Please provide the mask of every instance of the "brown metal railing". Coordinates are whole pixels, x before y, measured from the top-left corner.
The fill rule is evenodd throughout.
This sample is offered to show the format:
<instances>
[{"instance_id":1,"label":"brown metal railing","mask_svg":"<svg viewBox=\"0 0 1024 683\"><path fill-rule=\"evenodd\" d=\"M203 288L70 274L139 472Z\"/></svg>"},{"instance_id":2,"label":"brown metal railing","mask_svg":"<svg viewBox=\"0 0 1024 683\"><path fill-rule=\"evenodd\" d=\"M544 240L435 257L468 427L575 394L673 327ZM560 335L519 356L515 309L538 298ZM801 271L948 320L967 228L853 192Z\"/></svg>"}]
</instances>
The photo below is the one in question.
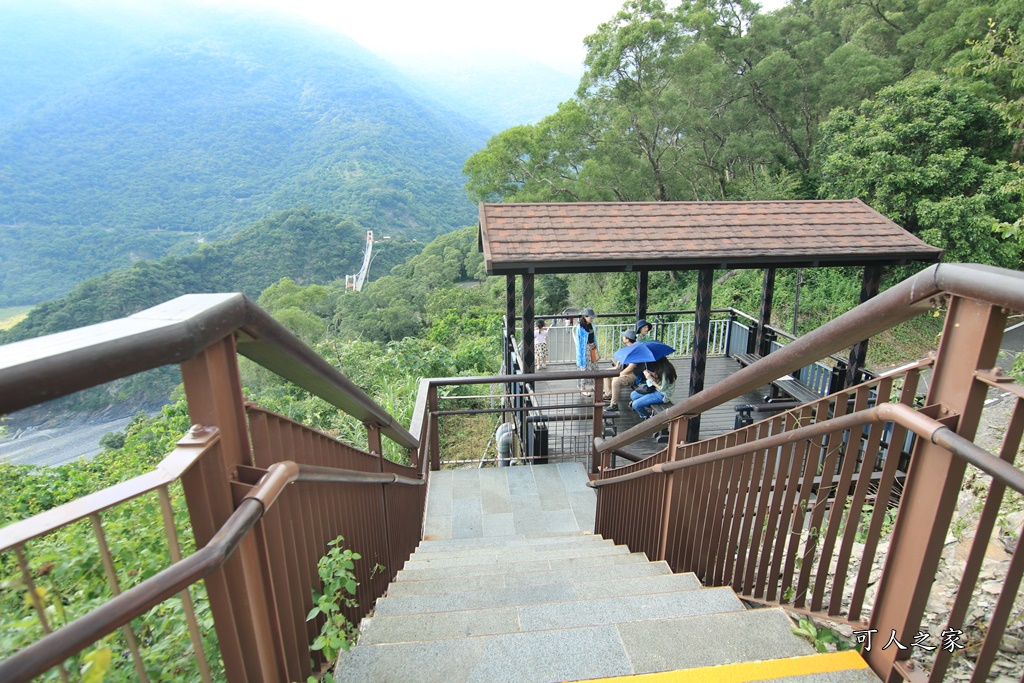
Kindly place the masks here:
<instances>
[{"instance_id":1,"label":"brown metal railing","mask_svg":"<svg viewBox=\"0 0 1024 683\"><path fill-rule=\"evenodd\" d=\"M303 465L288 461L273 463L243 498L229 518L206 546L125 592L116 594L110 601L0 662L0 681L27 681L56 666L117 628L130 628L130 621L177 594L185 601L189 586L227 565L232 556L247 542L266 543L274 538L271 516L290 497L306 499L309 491L325 485L352 484L374 485L401 484L422 488L424 481L396 475ZM277 575L271 574L269 584L283 590L275 605L276 621L266 625L276 627L284 636L277 646L295 650L295 657L278 661L276 667L288 669L289 680L300 674L298 653L308 657L308 651L287 637L298 630L290 622L296 621L305 630L304 614L312 605L311 595L297 596L299 603L289 609L288 580L298 583L298 577L288 577L286 567ZM40 525L38 519L27 520L17 529L6 528L5 542L14 542L20 548L31 535L39 535L73 522L84 513L96 520L97 508L113 506L124 500L112 500L105 490L83 506L83 499L50 511L50 525ZM204 457L217 455L219 443L215 429L202 434L193 434L181 447L190 468ZM141 494L151 485L150 476L144 475L126 483L125 489ZM136 644L131 649L139 678L146 679L142 656ZM205 662L205 652L196 636L193 642L196 658ZM305 536L301 528L283 535L288 538L298 537L300 545ZM202 680L211 680L208 668L204 665L199 667ZM296 496L289 484L307 484ZM114 572L109 553L104 553L104 563ZM286 563L292 557L279 554L272 557ZM271 653L258 653L269 660ZM191 448L200 445L198 452Z\"/></svg>"},{"instance_id":2,"label":"brown metal railing","mask_svg":"<svg viewBox=\"0 0 1024 683\"><path fill-rule=\"evenodd\" d=\"M668 425L671 430L668 448L651 458L624 468L604 470L600 481L597 532L670 563L676 571L695 571L707 585L732 585L743 597L840 622L882 639L863 655L884 681L921 679L922 664L931 682L944 680L954 648L881 647L892 633L905 646L922 634L923 617L968 463L992 477L955 599L942 625L944 633L963 633L965 617L978 600L979 574L1006 488L1024 492L1024 473L1011 465L1024 433L1024 389L992 370L1008 309L1024 310L1024 274L982 266L936 265L659 415L616 437L596 442L606 468L612 452ZM696 443L683 443L689 418L774 379L917 315L949 296L945 330L935 359L908 367L736 431ZM986 681L1017 598L1024 567L1024 544L1018 541L989 623L970 645L974 681ZM972 444L987 391L994 387L1013 393L1015 404L998 458ZM912 409L920 375L928 367L931 379L923 409ZM916 435L909 460L901 451L908 432ZM871 573L876 556L885 560L880 578Z\"/></svg>"},{"instance_id":3,"label":"brown metal railing","mask_svg":"<svg viewBox=\"0 0 1024 683\"><path fill-rule=\"evenodd\" d=\"M141 642L134 631L146 621L135 617L176 594L180 595L197 664L195 677L204 680L221 677L234 681L304 680L325 662L309 646L321 623L306 620L318 582L317 562L337 535L364 558L356 567L358 606L345 614L355 622L368 611L419 541L426 487L385 486L389 483L426 483L427 461L418 458L421 442L340 373L242 295L189 295L124 319L5 346L0 357L0 414L163 365L180 362L193 430L156 470L0 530L0 552L13 552L39 622L42 638L0 663L0 680L25 680L53 665L62 679L69 678L63 659L120 627L137 679L146 680L146 648L162 643ZM59 629L50 629L45 603L32 582L49 570L32 561L32 540L89 518L112 599ZM360 420L366 426L366 451L343 444L289 420L246 404L241 392L237 351ZM136 503L155 491L168 536L168 567L155 576L122 591L127 579L137 583L137 569L120 565L108 546L102 515ZM217 639L198 625L188 587L201 578ZM285 486L274 506L251 503L270 487L279 492L285 480L280 475L284 463L293 463L294 485ZM382 435L409 451L412 468L382 458ZM197 551L182 558L180 527L191 531ZM182 496L187 504L188 523L171 508Z\"/></svg>"},{"instance_id":4,"label":"brown metal railing","mask_svg":"<svg viewBox=\"0 0 1024 683\"><path fill-rule=\"evenodd\" d=\"M445 466L492 464L498 463L498 457L477 457L465 461L441 460L441 430L452 426L447 420L484 416L499 416L500 422L514 422L520 441L532 439L533 429L542 426L549 431L550 438L561 444L558 448L553 440L546 456L539 455L530 445L520 444L521 450L514 455L515 460L527 463L553 460L582 461L598 471L593 439L602 434L604 429L603 410L606 404L600 400L604 381L617 375L617 371L594 372L548 372L541 374L522 374L475 377L434 378L421 380L412 422L413 432L424 444L424 456L435 471ZM574 380L591 377L595 382L593 397L583 397L578 390L568 391L534 392L533 388L538 381L551 382ZM500 394L444 395L443 389L489 385L509 387ZM488 443L488 452L494 452L493 443ZM487 434L482 434L482 441L487 441ZM487 407L476 407L483 402Z\"/></svg>"}]
</instances>

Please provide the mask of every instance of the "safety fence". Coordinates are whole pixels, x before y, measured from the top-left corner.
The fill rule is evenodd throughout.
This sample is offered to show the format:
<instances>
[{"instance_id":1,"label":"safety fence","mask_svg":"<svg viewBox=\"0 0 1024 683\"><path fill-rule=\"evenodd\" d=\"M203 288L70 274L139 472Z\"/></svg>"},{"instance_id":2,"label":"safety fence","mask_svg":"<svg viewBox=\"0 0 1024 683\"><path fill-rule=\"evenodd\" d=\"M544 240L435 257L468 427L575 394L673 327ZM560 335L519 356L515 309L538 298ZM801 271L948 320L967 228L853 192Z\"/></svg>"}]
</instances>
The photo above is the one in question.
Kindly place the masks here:
<instances>
[{"instance_id":1,"label":"safety fence","mask_svg":"<svg viewBox=\"0 0 1024 683\"><path fill-rule=\"evenodd\" d=\"M730 585L744 598L847 625L860 642L869 665L884 680L944 680L954 656L969 658L972 681L987 681L1004 636L1024 608L1018 598L1024 566L1020 523L1001 531L1017 539L994 581L989 556L1007 511L999 512L1008 488L1018 503L1024 490L1024 472L1013 465L1024 431L1024 388L993 369L1008 310L1024 310L1024 274L981 266L941 265L925 271L631 430L597 443L602 465L596 531L653 558L666 560L675 571L694 571L706 586ZM727 434L695 443L684 443L689 419L727 400L935 307L948 300L945 328L937 356ZM990 391L1013 402L996 456L972 442ZM624 468L611 469L611 454L649 433L669 429L668 447L653 457ZM957 580L948 604L932 591L940 568ZM921 408L914 408L924 371L932 378ZM943 552L949 535L962 539L963 551L952 556ZM957 508L967 508L956 529L951 526ZM929 622L925 608L941 617Z\"/></svg>"},{"instance_id":2,"label":"safety fence","mask_svg":"<svg viewBox=\"0 0 1024 683\"><path fill-rule=\"evenodd\" d=\"M337 538L362 557L352 568L354 606L342 611L355 624L368 611L419 542L427 471L415 437L316 354L241 295L189 295L125 319L4 347L0 368L0 414L165 364L180 363L193 428L155 470L0 529L0 563L13 576L3 585L25 609L17 632L3 636L0 681L24 681L40 676L68 680L91 676L104 680L304 680L328 665L316 641L326 616L308 618L321 585L317 564ZM354 448L285 418L246 404L241 394L236 350L360 420L365 425L368 449ZM410 454L411 467L381 457L383 435ZM81 578L100 571L106 576L106 588L86 594ZM71 533L80 539L71 557L60 557L61 541ZM139 543L155 526L164 528L165 544Z\"/></svg>"},{"instance_id":3,"label":"safety fence","mask_svg":"<svg viewBox=\"0 0 1024 683\"><path fill-rule=\"evenodd\" d=\"M666 318L685 316L652 313L650 319L652 330L649 338L664 342L675 349L672 357L688 356L693 355L695 322L690 314L689 319L671 320ZM547 337L547 360L552 363L576 363L576 343L573 326L568 324L568 319L561 319L556 317L548 328ZM622 334L628 330L635 330L635 323L631 320L619 323L603 322L604 317L596 319L594 326L596 341L603 358L610 359L614 351L622 347ZM728 311L716 310L714 319L710 320L708 356L726 356L729 343L730 318L722 316ZM522 331L519 327L517 339L521 339Z\"/></svg>"}]
</instances>

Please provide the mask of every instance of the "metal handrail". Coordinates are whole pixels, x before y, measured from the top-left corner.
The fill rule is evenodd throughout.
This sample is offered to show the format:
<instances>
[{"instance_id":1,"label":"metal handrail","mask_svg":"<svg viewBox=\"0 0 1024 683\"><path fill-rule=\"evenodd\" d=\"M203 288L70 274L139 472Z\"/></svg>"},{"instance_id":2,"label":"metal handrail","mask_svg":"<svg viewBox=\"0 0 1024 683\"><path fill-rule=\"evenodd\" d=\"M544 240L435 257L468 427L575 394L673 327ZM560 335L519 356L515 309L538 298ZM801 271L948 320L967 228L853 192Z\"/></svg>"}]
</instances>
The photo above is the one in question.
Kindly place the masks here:
<instances>
[{"instance_id":1,"label":"metal handrail","mask_svg":"<svg viewBox=\"0 0 1024 683\"><path fill-rule=\"evenodd\" d=\"M695 416L797 370L808 363L843 349L918 315L929 307L933 297L948 293L1015 310L1024 310L1024 274L979 264L937 264L903 281L866 302L708 388L683 400L657 415L610 439L595 439L596 448L601 452L615 450L663 429L671 421L684 416Z\"/></svg>"},{"instance_id":2,"label":"metal handrail","mask_svg":"<svg viewBox=\"0 0 1024 683\"><path fill-rule=\"evenodd\" d=\"M1024 493L1024 472L971 442L939 422L906 405L898 403L885 403L874 407L717 451L683 460L656 464L648 468L605 479L588 482L588 486L596 488L675 471L747 455L753 452L774 448L878 422L893 422L942 447L1020 493Z\"/></svg>"},{"instance_id":3,"label":"metal handrail","mask_svg":"<svg viewBox=\"0 0 1024 683\"><path fill-rule=\"evenodd\" d=\"M174 482L187 472L218 439L217 429L213 427L205 428L195 426L177 445L175 449L150 471L138 476L50 509L28 518L0 528L0 553L57 529Z\"/></svg>"},{"instance_id":4,"label":"metal handrail","mask_svg":"<svg viewBox=\"0 0 1024 683\"><path fill-rule=\"evenodd\" d=\"M26 647L0 662L0 680L14 682L29 681L77 653L92 643L185 589L224 565L242 541L290 483L332 483L424 485L425 481L395 475L302 465L289 460L271 465L265 474L216 533L208 544L194 553L106 602L102 605Z\"/></svg>"},{"instance_id":5,"label":"metal handrail","mask_svg":"<svg viewBox=\"0 0 1024 683\"><path fill-rule=\"evenodd\" d=\"M227 336L236 335L238 352L365 423L378 425L382 433L406 448L418 448L418 440L358 387L243 294L188 294L128 317L73 330L5 345L0 360L0 414L5 414L150 369L186 361Z\"/></svg>"}]
</instances>

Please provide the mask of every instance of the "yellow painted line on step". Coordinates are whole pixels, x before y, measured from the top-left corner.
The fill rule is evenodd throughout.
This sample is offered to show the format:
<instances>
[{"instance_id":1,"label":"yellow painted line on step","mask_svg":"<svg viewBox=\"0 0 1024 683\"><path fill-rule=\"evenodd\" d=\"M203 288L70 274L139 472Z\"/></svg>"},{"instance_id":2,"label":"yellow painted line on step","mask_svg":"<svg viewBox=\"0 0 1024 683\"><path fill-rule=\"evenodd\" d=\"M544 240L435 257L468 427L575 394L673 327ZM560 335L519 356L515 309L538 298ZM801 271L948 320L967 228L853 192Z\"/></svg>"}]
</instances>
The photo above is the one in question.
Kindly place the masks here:
<instances>
[{"instance_id":1,"label":"yellow painted line on step","mask_svg":"<svg viewBox=\"0 0 1024 683\"><path fill-rule=\"evenodd\" d=\"M774 660L721 665L685 670L600 679L594 679L588 683L635 681L639 683L748 683L805 675L866 669L867 665L863 658L855 651L845 651Z\"/></svg>"}]
</instances>

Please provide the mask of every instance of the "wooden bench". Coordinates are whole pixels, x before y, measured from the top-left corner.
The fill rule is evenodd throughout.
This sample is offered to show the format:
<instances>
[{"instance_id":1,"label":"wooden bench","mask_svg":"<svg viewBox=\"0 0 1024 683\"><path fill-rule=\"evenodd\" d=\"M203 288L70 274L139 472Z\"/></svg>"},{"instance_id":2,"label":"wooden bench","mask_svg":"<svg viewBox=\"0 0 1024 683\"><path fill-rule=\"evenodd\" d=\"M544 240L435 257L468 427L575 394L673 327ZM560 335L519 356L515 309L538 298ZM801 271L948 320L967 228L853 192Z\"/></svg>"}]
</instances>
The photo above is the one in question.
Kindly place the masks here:
<instances>
[{"instance_id":1,"label":"wooden bench","mask_svg":"<svg viewBox=\"0 0 1024 683\"><path fill-rule=\"evenodd\" d=\"M762 355L755 353L749 353L745 354L734 354L733 357L742 367L748 366L761 359Z\"/></svg>"},{"instance_id":2,"label":"wooden bench","mask_svg":"<svg viewBox=\"0 0 1024 683\"><path fill-rule=\"evenodd\" d=\"M803 404L822 398L819 394L799 380L791 375L787 375L772 382L773 394L765 397L765 401L769 402L784 395L792 398ZM741 366L746 367L764 358L759 354L753 353L735 354L732 356Z\"/></svg>"},{"instance_id":3,"label":"wooden bench","mask_svg":"<svg viewBox=\"0 0 1024 683\"><path fill-rule=\"evenodd\" d=\"M806 403L818 400L822 397L815 391L796 378L790 375L787 375L772 382L773 388L784 394L793 398L802 403Z\"/></svg>"},{"instance_id":4,"label":"wooden bench","mask_svg":"<svg viewBox=\"0 0 1024 683\"><path fill-rule=\"evenodd\" d=\"M798 401L780 401L770 403L750 404L737 405L734 408L737 414L734 422L734 429L738 429L744 426L752 424L756 421L752 413L764 413L771 415L800 406L802 403ZM758 416L757 420L764 419Z\"/></svg>"}]
</instances>

